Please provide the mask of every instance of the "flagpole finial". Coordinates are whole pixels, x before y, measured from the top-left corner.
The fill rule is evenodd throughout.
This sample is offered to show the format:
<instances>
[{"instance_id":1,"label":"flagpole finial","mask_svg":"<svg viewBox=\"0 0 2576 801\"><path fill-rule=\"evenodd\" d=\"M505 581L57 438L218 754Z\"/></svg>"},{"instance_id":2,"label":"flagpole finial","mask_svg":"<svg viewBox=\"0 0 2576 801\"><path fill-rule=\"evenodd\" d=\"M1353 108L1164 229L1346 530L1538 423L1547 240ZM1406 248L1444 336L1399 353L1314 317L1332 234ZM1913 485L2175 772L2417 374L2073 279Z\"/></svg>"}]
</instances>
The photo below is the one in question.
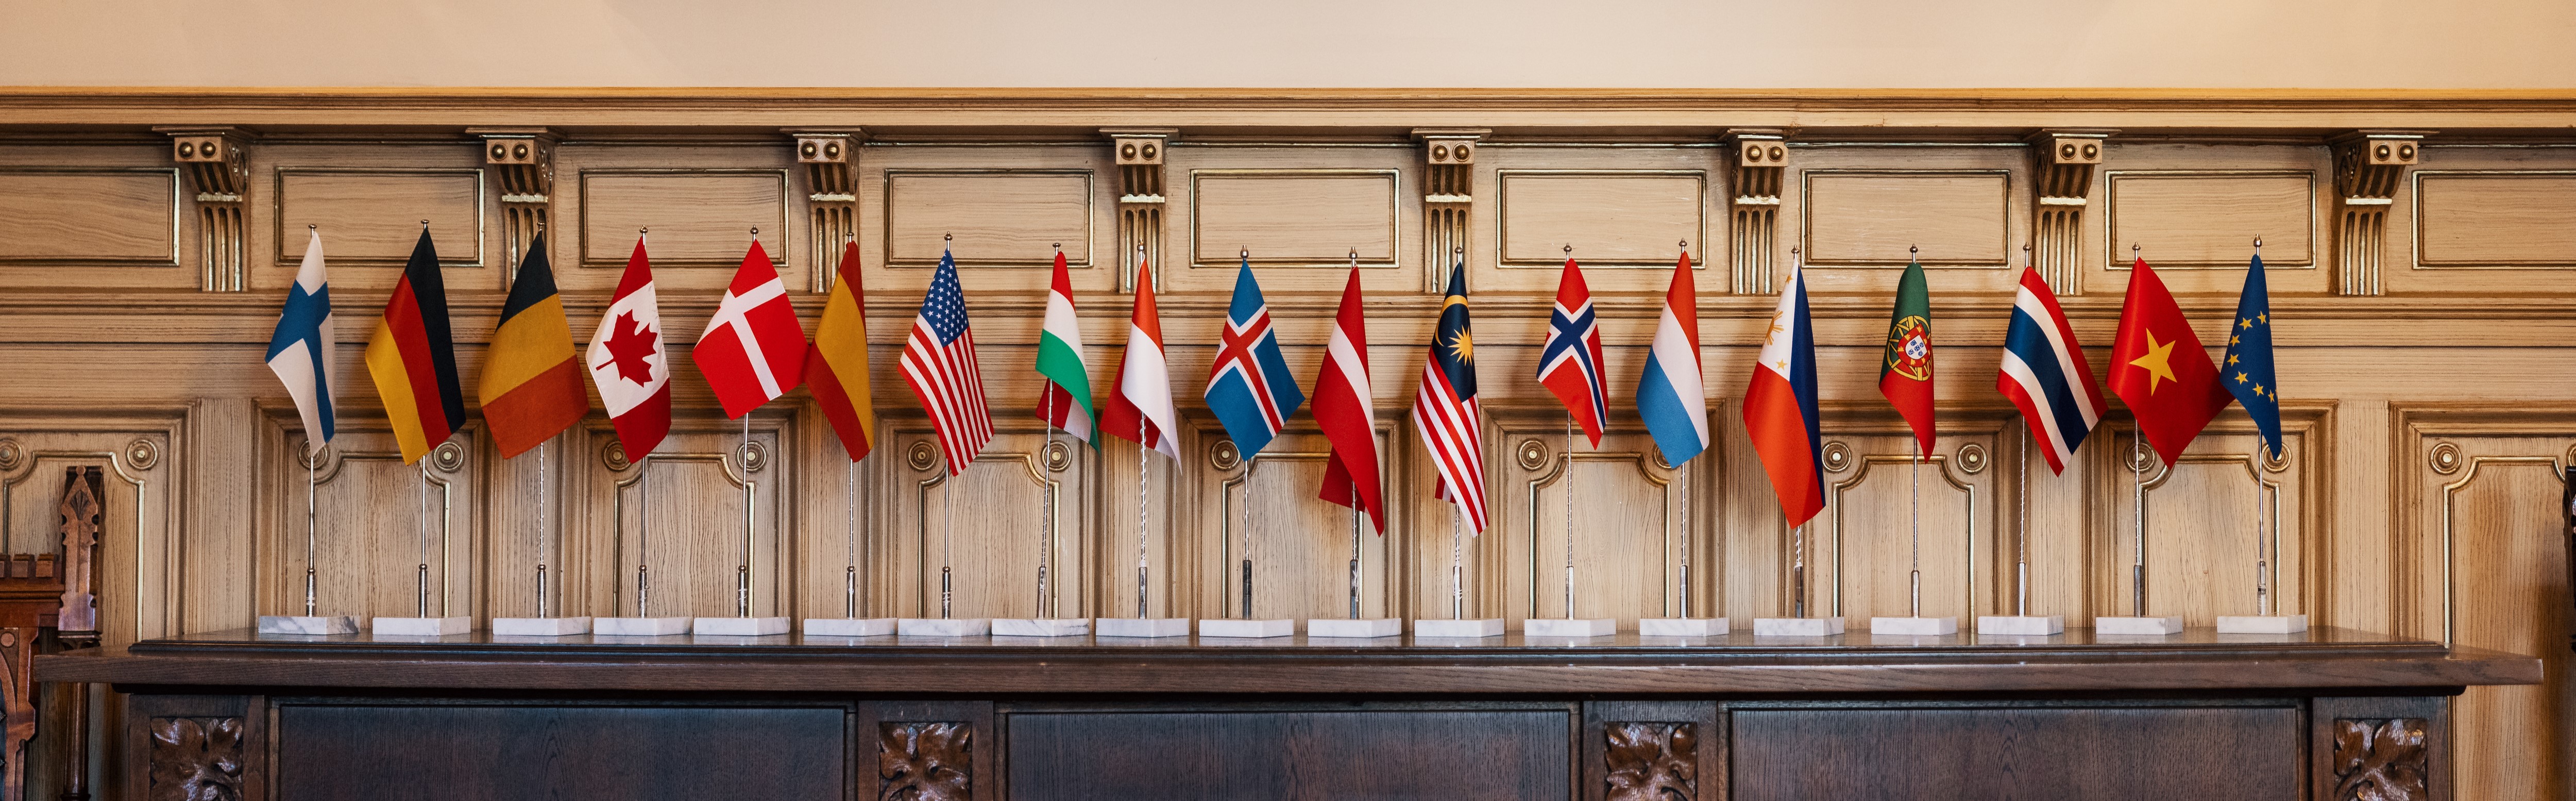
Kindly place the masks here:
<instances>
[{"instance_id":1,"label":"flagpole finial","mask_svg":"<svg viewBox=\"0 0 2576 801\"><path fill-rule=\"evenodd\" d=\"M1456 246L1453 246L1453 255L1463 256L1463 245Z\"/></svg>"},{"instance_id":2,"label":"flagpole finial","mask_svg":"<svg viewBox=\"0 0 2576 801\"><path fill-rule=\"evenodd\" d=\"M953 233L943 233L943 241L948 242L953 242Z\"/></svg>"},{"instance_id":3,"label":"flagpole finial","mask_svg":"<svg viewBox=\"0 0 2576 801\"><path fill-rule=\"evenodd\" d=\"M318 224L308 224L308 231L318 232Z\"/></svg>"},{"instance_id":4,"label":"flagpole finial","mask_svg":"<svg viewBox=\"0 0 2576 801\"><path fill-rule=\"evenodd\" d=\"M1689 246L1686 238L1678 241L1678 246L1680 250L1687 252Z\"/></svg>"},{"instance_id":5,"label":"flagpole finial","mask_svg":"<svg viewBox=\"0 0 2576 801\"><path fill-rule=\"evenodd\" d=\"M2030 267L2032 264L2032 245L2027 242L2022 246L2025 259L2025 267Z\"/></svg>"},{"instance_id":6,"label":"flagpole finial","mask_svg":"<svg viewBox=\"0 0 2576 801\"><path fill-rule=\"evenodd\" d=\"M1061 242L1055 242L1052 246L1055 250L1061 251L1063 246Z\"/></svg>"},{"instance_id":7,"label":"flagpole finial","mask_svg":"<svg viewBox=\"0 0 2576 801\"><path fill-rule=\"evenodd\" d=\"M2138 243L2134 242L2132 244L2133 259L2140 257L2141 247Z\"/></svg>"},{"instance_id":8,"label":"flagpole finial","mask_svg":"<svg viewBox=\"0 0 2576 801\"><path fill-rule=\"evenodd\" d=\"M2254 250L2258 256L2262 245L2262 240L2259 236L2254 238L2253 243Z\"/></svg>"},{"instance_id":9,"label":"flagpole finial","mask_svg":"<svg viewBox=\"0 0 2576 801\"><path fill-rule=\"evenodd\" d=\"M1239 252L1239 257L1248 261L1248 248L1242 248Z\"/></svg>"},{"instance_id":10,"label":"flagpole finial","mask_svg":"<svg viewBox=\"0 0 2576 801\"><path fill-rule=\"evenodd\" d=\"M420 223L425 232L427 230L430 224L430 219L422 219Z\"/></svg>"},{"instance_id":11,"label":"flagpole finial","mask_svg":"<svg viewBox=\"0 0 2576 801\"><path fill-rule=\"evenodd\" d=\"M1572 245L1569 243L1563 247L1563 251L1570 257L1571 252L1573 249Z\"/></svg>"},{"instance_id":12,"label":"flagpole finial","mask_svg":"<svg viewBox=\"0 0 2576 801\"><path fill-rule=\"evenodd\" d=\"M1919 254L1919 246L1909 245L1909 257Z\"/></svg>"},{"instance_id":13,"label":"flagpole finial","mask_svg":"<svg viewBox=\"0 0 2576 801\"><path fill-rule=\"evenodd\" d=\"M756 226L749 229L750 234L753 238L757 238L759 234L759 230Z\"/></svg>"}]
</instances>

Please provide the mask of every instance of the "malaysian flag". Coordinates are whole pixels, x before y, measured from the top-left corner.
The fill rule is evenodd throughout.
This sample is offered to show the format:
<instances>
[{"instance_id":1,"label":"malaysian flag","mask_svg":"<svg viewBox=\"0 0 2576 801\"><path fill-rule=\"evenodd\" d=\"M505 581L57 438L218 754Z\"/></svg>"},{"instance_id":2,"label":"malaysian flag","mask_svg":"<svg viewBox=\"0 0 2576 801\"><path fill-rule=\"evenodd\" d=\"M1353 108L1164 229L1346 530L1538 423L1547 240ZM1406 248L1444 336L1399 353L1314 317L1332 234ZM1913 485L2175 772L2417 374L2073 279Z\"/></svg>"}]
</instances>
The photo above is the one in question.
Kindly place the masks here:
<instances>
[{"instance_id":1,"label":"malaysian flag","mask_svg":"<svg viewBox=\"0 0 2576 801\"><path fill-rule=\"evenodd\" d=\"M962 292L952 255L945 251L900 357L900 367L907 383L933 421L951 477L960 474L994 435Z\"/></svg>"},{"instance_id":2,"label":"malaysian flag","mask_svg":"<svg viewBox=\"0 0 2576 801\"><path fill-rule=\"evenodd\" d=\"M1469 531L1479 533L1487 527L1479 410L1463 261L1453 269L1412 414L1439 476L1438 496L1455 502L1467 520Z\"/></svg>"}]
</instances>

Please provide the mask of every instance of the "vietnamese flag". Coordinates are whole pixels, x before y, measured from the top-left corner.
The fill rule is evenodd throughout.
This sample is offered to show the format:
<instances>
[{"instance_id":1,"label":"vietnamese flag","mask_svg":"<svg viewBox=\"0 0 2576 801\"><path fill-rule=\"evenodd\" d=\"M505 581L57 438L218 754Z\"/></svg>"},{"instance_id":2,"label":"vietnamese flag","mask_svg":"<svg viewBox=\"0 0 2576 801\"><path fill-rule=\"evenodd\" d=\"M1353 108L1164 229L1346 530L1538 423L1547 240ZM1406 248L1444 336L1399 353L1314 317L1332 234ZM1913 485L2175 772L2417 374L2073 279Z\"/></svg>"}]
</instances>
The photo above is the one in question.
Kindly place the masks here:
<instances>
[{"instance_id":1,"label":"vietnamese flag","mask_svg":"<svg viewBox=\"0 0 2576 801\"><path fill-rule=\"evenodd\" d=\"M1928 328L1930 311L1926 276L1918 261L1912 261L1903 273L1895 296L1878 385L1883 395L1908 423L1917 441L1920 454L1927 458L1931 455L1935 430L1932 346Z\"/></svg>"},{"instance_id":2,"label":"vietnamese flag","mask_svg":"<svg viewBox=\"0 0 2576 801\"><path fill-rule=\"evenodd\" d=\"M2169 465L2232 399L2219 382L2216 367L2165 286L2142 258L2135 262L2116 336L2107 384L2132 410L2140 432Z\"/></svg>"}]
</instances>

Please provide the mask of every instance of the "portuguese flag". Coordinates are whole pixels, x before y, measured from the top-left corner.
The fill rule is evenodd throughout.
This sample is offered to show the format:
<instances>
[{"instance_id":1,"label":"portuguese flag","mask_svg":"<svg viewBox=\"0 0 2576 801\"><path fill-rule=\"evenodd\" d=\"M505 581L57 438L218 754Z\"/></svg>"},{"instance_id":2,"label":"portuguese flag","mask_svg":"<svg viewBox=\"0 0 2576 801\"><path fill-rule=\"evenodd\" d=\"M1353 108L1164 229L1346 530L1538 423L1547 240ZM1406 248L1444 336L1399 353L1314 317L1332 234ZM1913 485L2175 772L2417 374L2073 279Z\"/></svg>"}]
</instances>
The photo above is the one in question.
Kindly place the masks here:
<instances>
[{"instance_id":1,"label":"portuguese flag","mask_svg":"<svg viewBox=\"0 0 2576 801\"><path fill-rule=\"evenodd\" d=\"M1931 455L1934 436L1934 406L1932 345L1928 328L1930 310L1925 273L1918 261L1910 261L1898 285L1887 338L1879 386L1883 395L1908 423L1914 434L1921 454L1927 458Z\"/></svg>"},{"instance_id":2,"label":"portuguese flag","mask_svg":"<svg viewBox=\"0 0 2576 801\"><path fill-rule=\"evenodd\" d=\"M1078 321L1071 297L1071 287L1065 254L1058 252L1055 257L1052 284L1048 295L1035 369L1043 378L1045 385L1036 413L1039 419L1097 447L1099 442L1093 435L1093 395L1082 353Z\"/></svg>"}]
</instances>

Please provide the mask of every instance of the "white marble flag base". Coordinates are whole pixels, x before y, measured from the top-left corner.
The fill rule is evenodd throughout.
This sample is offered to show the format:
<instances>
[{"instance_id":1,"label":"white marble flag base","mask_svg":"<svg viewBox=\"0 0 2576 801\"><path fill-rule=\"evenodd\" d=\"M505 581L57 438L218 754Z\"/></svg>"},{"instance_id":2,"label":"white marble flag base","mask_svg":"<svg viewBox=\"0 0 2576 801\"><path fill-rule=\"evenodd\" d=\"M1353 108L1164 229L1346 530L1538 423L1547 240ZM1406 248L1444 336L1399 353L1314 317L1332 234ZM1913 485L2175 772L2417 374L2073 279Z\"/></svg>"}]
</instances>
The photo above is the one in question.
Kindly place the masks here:
<instances>
[{"instance_id":1,"label":"white marble flag base","mask_svg":"<svg viewBox=\"0 0 2576 801\"><path fill-rule=\"evenodd\" d=\"M904 636L955 637L985 636L992 632L992 620L985 618L904 618L897 621L896 634Z\"/></svg>"},{"instance_id":2,"label":"white marble flag base","mask_svg":"<svg viewBox=\"0 0 2576 801\"><path fill-rule=\"evenodd\" d=\"M696 617L692 623L693 634L701 636L762 636L786 634L789 630L789 618L782 617Z\"/></svg>"},{"instance_id":3,"label":"white marble flag base","mask_svg":"<svg viewBox=\"0 0 2576 801\"><path fill-rule=\"evenodd\" d=\"M1958 630L1958 617L1872 617L1870 630L1873 635L1897 635L1934 636L1955 634Z\"/></svg>"},{"instance_id":4,"label":"white marble flag base","mask_svg":"<svg viewBox=\"0 0 2576 801\"><path fill-rule=\"evenodd\" d=\"M345 615L321 616L264 616L259 617L257 629L258 634L317 635L352 634L358 631L355 617Z\"/></svg>"},{"instance_id":5,"label":"white marble flag base","mask_svg":"<svg viewBox=\"0 0 2576 801\"><path fill-rule=\"evenodd\" d=\"M2094 618L2094 627L2096 634L2164 636L2180 633L2183 629L2182 618L2178 616L2158 617L2106 617Z\"/></svg>"},{"instance_id":6,"label":"white marble flag base","mask_svg":"<svg viewBox=\"0 0 2576 801\"><path fill-rule=\"evenodd\" d=\"M373 634L383 636L442 636L467 633L472 630L471 618L463 616L445 617L374 617L370 622Z\"/></svg>"},{"instance_id":7,"label":"white marble flag base","mask_svg":"<svg viewBox=\"0 0 2576 801\"><path fill-rule=\"evenodd\" d=\"M1594 637L1614 635L1617 630L1615 619L1606 618L1590 619L1553 619L1532 618L1524 620L1523 633L1529 637Z\"/></svg>"},{"instance_id":8,"label":"white marble flag base","mask_svg":"<svg viewBox=\"0 0 2576 801\"><path fill-rule=\"evenodd\" d=\"M802 622L802 633L807 636L850 637L884 636L895 634L897 622L896 618L849 618L827 619L809 618Z\"/></svg>"},{"instance_id":9,"label":"white marble flag base","mask_svg":"<svg viewBox=\"0 0 2576 801\"><path fill-rule=\"evenodd\" d=\"M1095 622L1097 637L1150 638L1182 637L1189 634L1190 618L1098 618Z\"/></svg>"},{"instance_id":10,"label":"white marble flag base","mask_svg":"<svg viewBox=\"0 0 2576 801\"><path fill-rule=\"evenodd\" d=\"M1824 637L1845 634L1845 618L1838 616L1817 618L1755 618L1754 634L1758 637Z\"/></svg>"},{"instance_id":11,"label":"white marble flag base","mask_svg":"<svg viewBox=\"0 0 2576 801\"><path fill-rule=\"evenodd\" d=\"M2217 621L2217 633L2246 634L2283 634L2303 632L2307 630L2307 617L2303 614L2284 616L2218 616Z\"/></svg>"},{"instance_id":12,"label":"white marble flag base","mask_svg":"<svg viewBox=\"0 0 2576 801\"><path fill-rule=\"evenodd\" d=\"M1198 632L1201 637L1263 638L1291 636L1295 632L1295 622L1291 619L1222 619L1203 619L1198 622Z\"/></svg>"},{"instance_id":13,"label":"white marble flag base","mask_svg":"<svg viewBox=\"0 0 2576 801\"><path fill-rule=\"evenodd\" d=\"M1416 619L1414 623L1414 636L1418 638L1481 638L1502 636L1505 632L1504 620L1497 618L1479 619Z\"/></svg>"},{"instance_id":14,"label":"white marble flag base","mask_svg":"<svg viewBox=\"0 0 2576 801\"><path fill-rule=\"evenodd\" d=\"M995 636L1054 637L1082 636L1090 633L1090 618L1057 618L1053 619L992 619L990 632Z\"/></svg>"},{"instance_id":15,"label":"white marble flag base","mask_svg":"<svg viewBox=\"0 0 2576 801\"><path fill-rule=\"evenodd\" d=\"M2020 636L2040 636L2060 634L2064 632L2064 617L2060 615L2044 616L1981 616L1977 618L1976 631L1979 635Z\"/></svg>"},{"instance_id":16,"label":"white marble flag base","mask_svg":"<svg viewBox=\"0 0 2576 801\"><path fill-rule=\"evenodd\" d=\"M527 636L550 637L584 634L591 632L593 618L586 616L570 617L506 618L493 618L491 632L496 636Z\"/></svg>"},{"instance_id":17,"label":"white marble flag base","mask_svg":"<svg viewBox=\"0 0 2576 801\"><path fill-rule=\"evenodd\" d=\"M667 636L687 634L691 631L691 617L601 617L593 619L593 632L598 635L613 636Z\"/></svg>"},{"instance_id":18,"label":"white marble flag base","mask_svg":"<svg viewBox=\"0 0 2576 801\"><path fill-rule=\"evenodd\" d=\"M1308 619L1307 634L1310 638L1377 638L1401 635L1403 628L1400 618L1351 619L1345 618Z\"/></svg>"},{"instance_id":19,"label":"white marble flag base","mask_svg":"<svg viewBox=\"0 0 2576 801\"><path fill-rule=\"evenodd\" d=\"M1730 632L1730 621L1725 618L1694 619L1690 618L1640 618L1638 631L1641 636L1714 636L1725 635Z\"/></svg>"}]
</instances>

